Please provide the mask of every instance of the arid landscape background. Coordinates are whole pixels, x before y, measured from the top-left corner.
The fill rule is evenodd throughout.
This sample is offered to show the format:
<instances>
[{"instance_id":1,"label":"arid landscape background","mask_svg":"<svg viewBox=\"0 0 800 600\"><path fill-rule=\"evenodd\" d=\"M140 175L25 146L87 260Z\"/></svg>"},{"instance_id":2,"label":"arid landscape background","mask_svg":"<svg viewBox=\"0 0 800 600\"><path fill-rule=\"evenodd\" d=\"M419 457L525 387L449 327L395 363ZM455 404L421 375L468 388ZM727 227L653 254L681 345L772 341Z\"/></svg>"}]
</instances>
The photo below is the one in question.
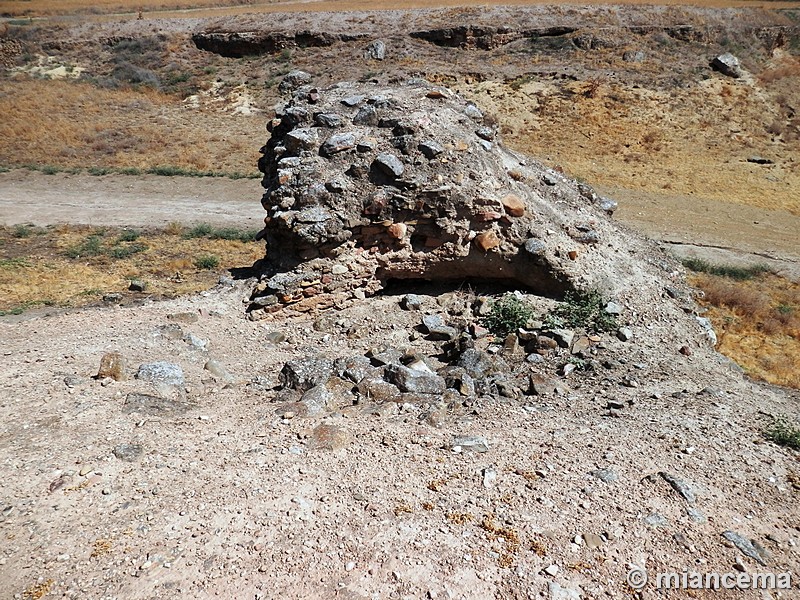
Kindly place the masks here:
<instances>
[{"instance_id":1,"label":"arid landscape background","mask_svg":"<svg viewBox=\"0 0 800 600\"><path fill-rule=\"evenodd\" d=\"M758 432L780 414L796 421L800 366L800 3L704 2L693 5L515 3L487 8L476 2L294 2L220 7L220 2L0 0L0 315L7 366L2 407L12 415L0 433L12 485L0 525L10 549L0 564L0 592L25 599L45 596L159 598L176 593L230 597L231 578L298 597L363 597L390 592L402 597L539 597L539 570L554 560L594 598L608 581L610 597L630 597L617 574L639 543L661 567L702 555L723 569L729 558L710 541L715 521L740 524L754 515L784 568L797 566L797 451L767 445ZM655 360L660 348L648 342L627 357L626 383L654 369L621 432L596 410L596 379L523 414L540 419L534 434L504 402L459 409L445 421L463 433L476 424L520 442L510 454L491 449L501 485L477 500L471 483L484 466L477 459L455 466L437 454L445 434L399 409L385 420L363 422L355 409L336 414L336 427L358 419L331 459L314 454L298 469L296 444L313 446L312 426L290 416L275 424L274 392L254 374L273 379L283 362L314 346L361 353L413 323L389 295L344 312L339 324L302 317L243 322L246 279L255 275L265 246L253 240L264 215L257 162L268 135L264 126L291 93L279 89L285 75L298 68L322 91L339 80L392 85L418 77L449 88L481 106L507 145L619 202L614 220L649 237L680 261L717 333L718 347L752 378L787 388L739 382L734 368L728 388L711 375L723 367L706 355ZM129 360L146 361L154 350L187 363L187 401L201 412L203 440L182 409L133 422L100 406L136 392L136 382L90 381L102 352L122 347ZM702 460L691 468L713 507L709 525L680 532L633 527L612 551L614 532L628 517L659 511L687 520L661 496L639 503L640 475L681 468L697 448ZM601 466L593 447L612 462L616 446L639 449L619 461L623 491L578 492L584 472ZM86 498L95 517L113 508L121 488L132 490L135 516L119 516L94 534L74 498ZM266 496L285 485L297 496L237 509L239 494L266 493L243 485L270 463ZM541 523L540 506L579 539L590 522L606 543L602 550L569 543ZM193 329L235 375L210 377L203 367L211 355L180 337ZM145 448L144 458L117 464L99 448L125 441ZM375 563L358 529L366 527L379 539L388 522L387 555ZM32 393L51 400L29 424L14 406ZM735 79L711 68L711 59L727 51L738 57L742 72ZM372 466L361 475L344 456L353 438L366 440L356 454ZM55 496L63 513L81 523L78 534L45 510ZM153 514L186 537L171 532L154 542ZM33 501L28 485L46 488L52 479L58 493ZM454 555L475 555L484 569L462 570ZM186 481L193 476L206 483L208 500L201 502ZM207 455L220 480L196 461L213 438L214 451ZM36 339L57 338L38 365ZM158 447L167 425L187 436ZM386 43L381 60L364 53L374 39ZM406 475L394 461L435 465ZM747 472L718 475L718 465L736 462ZM314 524L317 518L342 526L340 537ZM492 547L488 558L470 545L477 535ZM397 487L390 492L373 483L390 472ZM462 290L438 290L435 295L463 303ZM369 323L372 314L394 315L397 325ZM344 473L357 483L344 491L331 473ZM155 474L158 468L176 475L171 489ZM247 351L246 343L268 348L268 358ZM224 449L251 457L238 467ZM451 583L424 587L439 571ZM372 337L350 336L359 326L373 327ZM108 442L92 425L107 418ZM166 332L176 314L185 332ZM346 521L366 504L364 521ZM429 543L446 557L434 565ZM748 512L753 497L763 497L765 505ZM436 528L447 529L447 540L434 541ZM349 573L347 586L330 569ZM276 542L273 528L292 536ZM550 506L550 494L570 499ZM586 514L568 513L580 501Z\"/></svg>"}]
</instances>

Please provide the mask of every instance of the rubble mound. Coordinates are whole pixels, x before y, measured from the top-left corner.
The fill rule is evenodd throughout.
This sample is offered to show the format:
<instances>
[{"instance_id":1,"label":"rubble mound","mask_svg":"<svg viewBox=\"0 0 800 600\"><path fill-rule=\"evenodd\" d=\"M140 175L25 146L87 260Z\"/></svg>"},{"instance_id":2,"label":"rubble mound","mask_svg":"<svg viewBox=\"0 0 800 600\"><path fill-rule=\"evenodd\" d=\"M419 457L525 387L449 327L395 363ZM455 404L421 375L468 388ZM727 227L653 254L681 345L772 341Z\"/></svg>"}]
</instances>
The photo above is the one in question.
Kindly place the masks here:
<instances>
[{"instance_id":1,"label":"rubble mound","mask_svg":"<svg viewBox=\"0 0 800 600\"><path fill-rule=\"evenodd\" d=\"M311 81L295 72L281 86L293 96L266 126L272 135L262 151L259 167L264 174L262 205L268 213L260 236L267 241L266 269L254 294L252 308L271 310L313 298L307 305L335 304L337 298L372 295L389 281L401 279L448 280L498 280L538 294L557 297L572 289L597 289L612 298L626 288L657 282L641 257L659 254L651 244L620 229L609 217L617 203L598 195L590 188L503 146L493 119L459 95L419 79L389 88L372 83L341 83L326 89L315 89Z\"/></svg>"}]
</instances>

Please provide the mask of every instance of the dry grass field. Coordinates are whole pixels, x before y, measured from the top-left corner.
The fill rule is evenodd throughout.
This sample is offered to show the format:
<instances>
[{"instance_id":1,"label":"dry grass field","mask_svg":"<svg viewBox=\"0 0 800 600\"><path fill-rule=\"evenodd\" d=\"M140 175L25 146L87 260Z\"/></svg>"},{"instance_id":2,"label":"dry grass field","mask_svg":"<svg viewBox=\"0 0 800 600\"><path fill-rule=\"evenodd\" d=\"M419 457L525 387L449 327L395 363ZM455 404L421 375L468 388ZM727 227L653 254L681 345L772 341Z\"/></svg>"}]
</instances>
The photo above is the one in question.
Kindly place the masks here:
<instances>
[{"instance_id":1,"label":"dry grass field","mask_svg":"<svg viewBox=\"0 0 800 600\"><path fill-rule=\"evenodd\" d=\"M701 302L709 308L708 316L712 321L719 340L718 350L742 366L751 377L779 385L800 388L800 284L769 274L764 274L749 280L739 281L722 276L701 273L690 276L690 282L702 290L706 296Z\"/></svg>"},{"instance_id":2,"label":"dry grass field","mask_svg":"<svg viewBox=\"0 0 800 600\"><path fill-rule=\"evenodd\" d=\"M188 228L173 224L164 230L143 230L85 227L64 225L45 228L24 225L0 228L0 286L3 290L0 300L0 314L18 314L28 309L42 306L73 307L99 303L105 295L119 293L129 300L146 297L167 298L197 292L215 285L221 273L233 268L247 270L263 255L263 244L251 241L255 232L199 226ZM129 291L132 280L145 283L145 291Z\"/></svg>"}]
</instances>

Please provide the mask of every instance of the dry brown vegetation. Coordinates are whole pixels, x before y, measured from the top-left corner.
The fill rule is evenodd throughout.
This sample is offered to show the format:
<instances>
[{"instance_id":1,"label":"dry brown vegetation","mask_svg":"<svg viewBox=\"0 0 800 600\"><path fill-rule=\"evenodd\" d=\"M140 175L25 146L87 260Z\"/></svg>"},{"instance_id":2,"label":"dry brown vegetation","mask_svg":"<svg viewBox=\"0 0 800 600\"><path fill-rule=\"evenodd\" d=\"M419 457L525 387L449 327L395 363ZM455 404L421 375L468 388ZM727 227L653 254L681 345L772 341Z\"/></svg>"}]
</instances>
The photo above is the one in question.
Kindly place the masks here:
<instances>
[{"instance_id":1,"label":"dry brown vegetation","mask_svg":"<svg viewBox=\"0 0 800 600\"><path fill-rule=\"evenodd\" d=\"M728 278L703 273L691 275L690 281L704 292L705 297L701 302L709 308L709 314L719 338L718 350L742 366L750 376L775 384L800 388L800 285L770 273L747 281L734 281Z\"/></svg>"},{"instance_id":2,"label":"dry brown vegetation","mask_svg":"<svg viewBox=\"0 0 800 600\"><path fill-rule=\"evenodd\" d=\"M184 107L179 99L147 88L114 90L100 89L87 83L30 79L26 78L2 81L0 132L0 165L46 164L67 167L123 167L144 168L166 165L191 169L246 173L254 173L261 140L261 119L191 110Z\"/></svg>"},{"instance_id":3,"label":"dry brown vegetation","mask_svg":"<svg viewBox=\"0 0 800 600\"><path fill-rule=\"evenodd\" d=\"M70 226L41 228L22 226L0 228L0 286L4 290L0 300L0 313L15 314L36 306L72 307L98 303L108 293L122 293L132 297L173 297L206 289L214 285L223 271L232 268L247 269L264 255L263 245L255 242L189 236L193 231L174 224L170 229L138 232L131 230ZM140 280L147 286L144 292L128 292L131 280Z\"/></svg>"}]
</instances>

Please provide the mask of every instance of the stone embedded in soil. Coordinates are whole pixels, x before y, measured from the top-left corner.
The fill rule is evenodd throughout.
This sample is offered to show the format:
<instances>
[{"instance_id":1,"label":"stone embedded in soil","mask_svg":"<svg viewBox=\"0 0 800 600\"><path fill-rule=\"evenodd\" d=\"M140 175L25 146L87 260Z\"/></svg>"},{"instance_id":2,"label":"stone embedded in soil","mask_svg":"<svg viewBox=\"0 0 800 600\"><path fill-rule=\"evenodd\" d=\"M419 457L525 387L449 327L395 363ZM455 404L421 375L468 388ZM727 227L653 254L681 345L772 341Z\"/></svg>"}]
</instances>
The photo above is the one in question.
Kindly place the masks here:
<instances>
[{"instance_id":1,"label":"stone embedded in soil","mask_svg":"<svg viewBox=\"0 0 800 600\"><path fill-rule=\"evenodd\" d=\"M658 473L668 484L690 504L694 504L696 500L696 496L694 491L688 483L677 477L666 472L662 471Z\"/></svg>"},{"instance_id":2,"label":"stone embedded in soil","mask_svg":"<svg viewBox=\"0 0 800 600\"><path fill-rule=\"evenodd\" d=\"M137 413L154 416L167 415L177 415L185 413L189 407L185 403L175 400L139 393L129 393L126 398L123 407L123 412L128 413Z\"/></svg>"},{"instance_id":3,"label":"stone embedded in soil","mask_svg":"<svg viewBox=\"0 0 800 600\"><path fill-rule=\"evenodd\" d=\"M352 442L352 438L344 429L338 426L324 423L319 425L312 431L309 443L309 447L314 450L338 450L348 447Z\"/></svg>"},{"instance_id":4,"label":"stone embedded in soil","mask_svg":"<svg viewBox=\"0 0 800 600\"><path fill-rule=\"evenodd\" d=\"M722 534L724 538L730 542L746 556L756 561L762 565L767 565L768 554L764 548L754 540L748 539L734 531L728 530Z\"/></svg>"},{"instance_id":5,"label":"stone embedded in soil","mask_svg":"<svg viewBox=\"0 0 800 600\"><path fill-rule=\"evenodd\" d=\"M142 455L143 451L143 447L138 444L120 444L115 446L112 452L117 459L129 462L134 461Z\"/></svg>"},{"instance_id":6,"label":"stone embedded in soil","mask_svg":"<svg viewBox=\"0 0 800 600\"><path fill-rule=\"evenodd\" d=\"M98 372L95 378L101 380L109 377L117 381L123 381L127 378L126 371L126 362L123 356L117 352L110 352L103 355Z\"/></svg>"},{"instance_id":7,"label":"stone embedded in soil","mask_svg":"<svg viewBox=\"0 0 800 600\"><path fill-rule=\"evenodd\" d=\"M168 386L182 387L185 383L183 371L179 365L165 361L157 361L150 363L145 363L140 365L135 377L140 380Z\"/></svg>"},{"instance_id":8,"label":"stone embedded in soil","mask_svg":"<svg viewBox=\"0 0 800 600\"><path fill-rule=\"evenodd\" d=\"M392 381L401 391L406 392L426 394L439 394L444 392L447 386L445 380L440 376L433 373L422 370L415 369L400 365L392 365L386 369Z\"/></svg>"},{"instance_id":9,"label":"stone embedded in soil","mask_svg":"<svg viewBox=\"0 0 800 600\"><path fill-rule=\"evenodd\" d=\"M405 167L402 161L396 156L390 153L382 153L377 155L374 161L374 165L384 174L394 178L399 178L405 173Z\"/></svg>"},{"instance_id":10,"label":"stone embedded in soil","mask_svg":"<svg viewBox=\"0 0 800 600\"><path fill-rule=\"evenodd\" d=\"M481 436L455 436L452 441L451 446L452 449L464 452L468 451L481 453L489 451L489 444L485 437Z\"/></svg>"}]
</instances>

